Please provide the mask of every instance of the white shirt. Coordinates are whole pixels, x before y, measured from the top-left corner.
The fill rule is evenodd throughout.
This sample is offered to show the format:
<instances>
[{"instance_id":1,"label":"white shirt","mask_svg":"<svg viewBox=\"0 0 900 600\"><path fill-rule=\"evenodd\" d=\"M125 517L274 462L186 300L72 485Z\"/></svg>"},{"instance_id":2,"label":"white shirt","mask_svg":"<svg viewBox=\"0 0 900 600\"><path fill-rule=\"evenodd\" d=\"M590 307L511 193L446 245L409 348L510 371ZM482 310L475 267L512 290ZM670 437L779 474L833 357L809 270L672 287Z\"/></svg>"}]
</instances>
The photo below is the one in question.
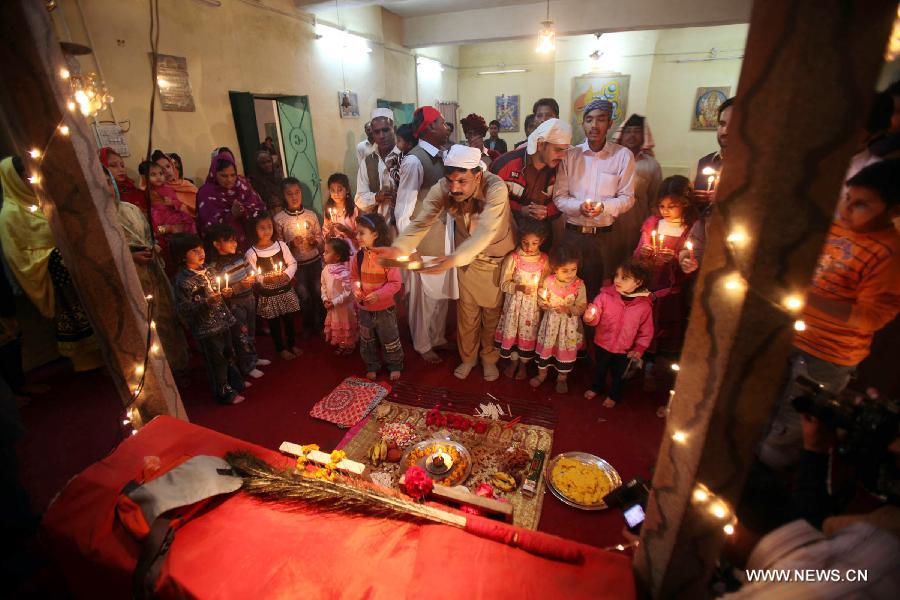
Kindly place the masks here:
<instances>
[{"instance_id":1,"label":"white shirt","mask_svg":"<svg viewBox=\"0 0 900 600\"><path fill-rule=\"evenodd\" d=\"M357 144L356 149L357 154L358 158L358 163L362 163L367 155L374 151L376 147L375 143L371 143L366 139Z\"/></svg>"},{"instance_id":2,"label":"white shirt","mask_svg":"<svg viewBox=\"0 0 900 600\"><path fill-rule=\"evenodd\" d=\"M278 240L269 247L265 249L260 249L255 246L251 247L245 254L246 261L253 267L255 273L257 266L257 257L262 258L267 258L276 255L280 250L284 258L284 272L288 277L293 278L297 268L297 263L295 258L288 245Z\"/></svg>"},{"instance_id":3,"label":"white shirt","mask_svg":"<svg viewBox=\"0 0 900 600\"><path fill-rule=\"evenodd\" d=\"M804 520L796 520L769 533L758 542L747 561L747 570L770 570L781 571L770 575L787 575L788 581L747 583L738 591L724 597L737 599L783 600L808 599L822 600L852 598L900 598L900 542L891 534L867 523L854 523L828 537ZM858 571L866 573L866 581L855 580ZM799 580L797 571L803 572L806 581ZM814 573L806 575L807 570L820 571L818 575Z\"/></svg>"},{"instance_id":4,"label":"white shirt","mask_svg":"<svg viewBox=\"0 0 900 600\"><path fill-rule=\"evenodd\" d=\"M424 168L418 158L408 153L404 158L400 170L400 178L395 209L395 219L398 232L402 232L409 224L415 207L424 176ZM434 158L441 150L424 140L419 140L418 145Z\"/></svg>"},{"instance_id":5,"label":"white shirt","mask_svg":"<svg viewBox=\"0 0 900 600\"><path fill-rule=\"evenodd\" d=\"M568 223L585 226L611 226L618 215L628 211L634 205L634 190L635 166L632 152L621 145L608 141L599 152L593 152L586 141L568 149L565 157L558 167L554 188L554 202L561 212L565 214ZM595 218L587 218L580 213L581 205L588 199L595 203L602 202L604 207L603 212Z\"/></svg>"},{"instance_id":6,"label":"white shirt","mask_svg":"<svg viewBox=\"0 0 900 600\"><path fill-rule=\"evenodd\" d=\"M362 211L368 211L377 204L375 200L376 193L370 192L368 170L364 159L359 164L358 169L355 205ZM378 163L377 168L379 176L379 188L386 177L385 172L387 168L384 160L376 150L374 153L378 158ZM379 206L378 212L389 221L390 202ZM400 150L395 146L388 154L400 154Z\"/></svg>"}]
</instances>

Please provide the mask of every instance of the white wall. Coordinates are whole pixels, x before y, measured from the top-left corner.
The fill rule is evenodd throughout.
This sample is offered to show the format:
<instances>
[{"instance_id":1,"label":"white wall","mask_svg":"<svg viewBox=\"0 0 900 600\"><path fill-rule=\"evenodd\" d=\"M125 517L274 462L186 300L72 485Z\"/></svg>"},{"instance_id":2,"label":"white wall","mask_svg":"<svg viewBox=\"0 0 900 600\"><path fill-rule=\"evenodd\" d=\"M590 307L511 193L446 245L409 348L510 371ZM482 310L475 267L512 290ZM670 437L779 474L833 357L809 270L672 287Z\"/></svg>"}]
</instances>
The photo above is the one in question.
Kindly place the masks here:
<instances>
[{"instance_id":1,"label":"white wall","mask_svg":"<svg viewBox=\"0 0 900 600\"><path fill-rule=\"evenodd\" d=\"M745 43L748 25L729 25L711 27L606 33L598 40L592 35L562 37L558 41L555 55L548 56L534 53L534 39L462 45L459 51L459 92L460 114L479 113L488 121L495 118L495 96L519 94L521 105L520 123L530 113L533 102L541 97L553 97L560 103L562 119L571 121L572 83L574 77L594 73L615 72L631 75L626 112L648 115L656 143L656 155L667 175L689 171L699 157L716 149L715 131L690 131L691 109L697 87L730 86L735 94L742 61L738 59L696 62L674 62L707 57L711 48L716 47L722 56L741 56ZM476 72L501 68L526 68L527 73L479 76ZM501 134L511 144L524 138L524 132ZM595 64L588 56L597 48L602 52L599 64Z\"/></svg>"}]
</instances>

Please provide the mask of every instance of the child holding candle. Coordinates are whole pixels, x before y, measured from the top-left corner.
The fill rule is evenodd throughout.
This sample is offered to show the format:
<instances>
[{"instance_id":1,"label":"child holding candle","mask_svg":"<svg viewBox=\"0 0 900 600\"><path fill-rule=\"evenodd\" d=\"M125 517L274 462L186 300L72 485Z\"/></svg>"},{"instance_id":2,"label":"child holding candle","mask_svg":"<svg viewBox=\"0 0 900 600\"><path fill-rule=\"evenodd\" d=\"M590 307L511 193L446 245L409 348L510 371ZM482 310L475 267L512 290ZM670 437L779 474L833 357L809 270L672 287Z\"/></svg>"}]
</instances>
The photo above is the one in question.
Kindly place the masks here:
<instances>
[{"instance_id":1,"label":"child holding candle","mask_svg":"<svg viewBox=\"0 0 900 600\"><path fill-rule=\"evenodd\" d=\"M584 393L584 397L590 400L605 392L607 373L611 370L612 382L609 393L603 403L603 407L612 408L621 400L623 377L630 360L639 360L653 339L653 319L650 292L645 285L651 274L649 264L632 258L625 261L617 270L613 283L604 287L584 312L584 320L587 325L594 327L595 361L595 374L592 387Z\"/></svg>"},{"instance_id":2,"label":"child holding candle","mask_svg":"<svg viewBox=\"0 0 900 600\"><path fill-rule=\"evenodd\" d=\"M545 381L549 367L553 367L557 372L556 393L568 392L567 377L574 367L575 361L584 348L584 336L581 318L587 304L585 284L576 276L581 258L572 246L562 243L553 248L550 255L550 269L553 273L547 277L542 288L538 293L538 305L544 312L537 336L536 347L538 375L530 380L530 386L537 388Z\"/></svg>"},{"instance_id":3,"label":"child holding candle","mask_svg":"<svg viewBox=\"0 0 900 600\"><path fill-rule=\"evenodd\" d=\"M381 367L378 347L380 342L392 381L399 380L403 368L404 355L399 335L394 297L401 287L400 269L393 267L384 267L380 265L376 256L371 252L371 248L390 246L392 239L389 227L382 216L376 213L366 213L357 217L357 240L360 250L350 262L353 290L359 309L358 315L361 356L366 365L366 377L371 380L375 379Z\"/></svg>"},{"instance_id":4,"label":"child holding candle","mask_svg":"<svg viewBox=\"0 0 900 600\"><path fill-rule=\"evenodd\" d=\"M342 238L332 238L326 241L323 259L325 264L321 277L322 302L327 310L324 327L325 338L331 345L336 347L335 354L348 355L352 353L355 347L358 335L357 317L352 284L350 278L350 262L351 257L349 244Z\"/></svg>"},{"instance_id":5,"label":"child holding candle","mask_svg":"<svg viewBox=\"0 0 900 600\"><path fill-rule=\"evenodd\" d=\"M206 230L206 240L210 248L210 255L213 259L213 265L217 272L222 274L223 289L231 290L226 302L236 321L231 330L233 347L235 351L237 365L243 375L248 375L254 378L262 377L263 373L256 367L262 364L269 364L269 360L260 364L255 345L256 311L256 299L253 293L253 287L256 280L256 273L243 254L237 253L237 234L229 224L215 224Z\"/></svg>"},{"instance_id":6,"label":"child holding candle","mask_svg":"<svg viewBox=\"0 0 900 600\"><path fill-rule=\"evenodd\" d=\"M680 353L689 309L687 288L691 274L699 267L696 259L691 256L694 243L691 239L691 233L697 217L693 202L693 192L690 180L682 176L672 176L663 180L660 187L658 205L659 215L652 215L643 223L641 239L634 253L635 258L646 260L651 265L651 272L645 285L654 294L654 339L649 348L645 371L645 383L648 390L654 389L652 356L659 354L675 361ZM690 241L692 249L686 248Z\"/></svg>"},{"instance_id":7,"label":"child holding candle","mask_svg":"<svg viewBox=\"0 0 900 600\"><path fill-rule=\"evenodd\" d=\"M267 320L276 350L283 359L291 360L303 352L295 345L294 317L300 309L300 304L292 283L297 266L294 257L286 243L274 240L274 225L271 217L265 212L249 221L249 236L253 244L245 256L252 268L257 270L257 314Z\"/></svg>"},{"instance_id":8,"label":"child holding candle","mask_svg":"<svg viewBox=\"0 0 900 600\"><path fill-rule=\"evenodd\" d=\"M541 319L541 311L537 301L537 295L540 283L548 271L548 256L539 249L549 235L546 222L524 217L519 223L519 248L508 255L501 266L500 287L505 294L503 311L495 333L495 345L499 350L501 357L509 359L509 364L503 374L508 377L521 380L526 378L527 364L535 355L536 338Z\"/></svg>"},{"instance_id":9,"label":"child holding candle","mask_svg":"<svg viewBox=\"0 0 900 600\"><path fill-rule=\"evenodd\" d=\"M173 260L180 269L175 280L175 294L176 310L179 317L189 328L203 355L213 395L220 404L238 404L246 399L236 391L244 389L245 385L232 363L233 357L230 328L236 322L224 299L231 295L231 290L218 291L215 286L216 272L204 266L205 254L202 241L195 234L179 233L172 236L170 243Z\"/></svg>"},{"instance_id":10,"label":"child holding candle","mask_svg":"<svg viewBox=\"0 0 900 600\"><path fill-rule=\"evenodd\" d=\"M335 238L342 238L349 244L352 256L356 253L355 236L355 225L358 212L350 192L350 184L347 175L340 173L334 173L329 177L328 182L329 197L325 205L325 216L323 230L326 239Z\"/></svg>"},{"instance_id":11,"label":"child holding candle","mask_svg":"<svg viewBox=\"0 0 900 600\"><path fill-rule=\"evenodd\" d=\"M295 281L296 291L304 308L302 315L304 328L303 333L304 339L314 332L321 332L324 321L324 307L322 306L320 285L322 268L321 253L324 242L318 216L313 211L305 209L302 204L303 196L300 181L293 177L288 177L282 181L282 191L284 199L284 210L274 217L276 237L288 244L297 263Z\"/></svg>"}]
</instances>

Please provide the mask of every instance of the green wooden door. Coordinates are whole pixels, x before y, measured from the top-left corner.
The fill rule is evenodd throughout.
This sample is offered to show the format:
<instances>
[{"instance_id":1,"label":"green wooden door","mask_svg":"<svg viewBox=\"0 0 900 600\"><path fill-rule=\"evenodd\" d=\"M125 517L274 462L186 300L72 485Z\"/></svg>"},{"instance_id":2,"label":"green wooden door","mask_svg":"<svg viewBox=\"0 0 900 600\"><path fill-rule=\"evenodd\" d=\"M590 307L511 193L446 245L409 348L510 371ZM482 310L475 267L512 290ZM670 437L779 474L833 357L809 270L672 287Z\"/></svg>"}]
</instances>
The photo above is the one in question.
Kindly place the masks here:
<instances>
[{"instance_id":1,"label":"green wooden door","mask_svg":"<svg viewBox=\"0 0 900 600\"><path fill-rule=\"evenodd\" d=\"M257 129L253 95L248 92L229 91L229 97L232 109L238 143L238 149L243 167L243 173L247 175L253 173L256 167L256 154L260 144Z\"/></svg>"},{"instance_id":2,"label":"green wooden door","mask_svg":"<svg viewBox=\"0 0 900 600\"><path fill-rule=\"evenodd\" d=\"M390 108L394 113L394 120L396 126L412 122L415 105L412 103L405 103L381 99L377 99L376 104L377 108Z\"/></svg>"},{"instance_id":3,"label":"green wooden door","mask_svg":"<svg viewBox=\"0 0 900 600\"><path fill-rule=\"evenodd\" d=\"M303 205L317 213L321 219L323 212L323 201L309 106L308 96L283 96L276 98L278 110L278 117L283 139L283 156L288 175L295 177L301 181L303 192Z\"/></svg>"}]
</instances>

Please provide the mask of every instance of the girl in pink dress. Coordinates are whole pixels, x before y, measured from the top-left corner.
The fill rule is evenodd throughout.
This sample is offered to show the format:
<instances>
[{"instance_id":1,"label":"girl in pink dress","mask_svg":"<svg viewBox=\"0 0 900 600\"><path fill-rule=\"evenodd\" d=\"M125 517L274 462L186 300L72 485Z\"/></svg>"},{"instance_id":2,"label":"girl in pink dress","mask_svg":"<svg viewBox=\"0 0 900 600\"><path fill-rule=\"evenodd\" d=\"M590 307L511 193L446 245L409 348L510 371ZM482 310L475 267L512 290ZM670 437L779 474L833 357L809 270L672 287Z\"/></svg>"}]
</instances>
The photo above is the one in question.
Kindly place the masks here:
<instances>
[{"instance_id":1,"label":"girl in pink dress","mask_svg":"<svg viewBox=\"0 0 900 600\"><path fill-rule=\"evenodd\" d=\"M548 368L553 367L557 372L556 393L564 393L568 392L567 377L572 370L578 355L584 351L584 336L581 318L587 304L586 289L583 281L576 276L580 260L576 250L564 244L560 244L551 250L550 265L553 274L547 277L542 288L538 293L538 303L544 313L538 333L536 346L538 375L530 380L530 386L537 388L546 380Z\"/></svg>"},{"instance_id":2,"label":"girl in pink dress","mask_svg":"<svg viewBox=\"0 0 900 600\"><path fill-rule=\"evenodd\" d=\"M139 169L145 184L150 190L151 213L155 237L161 248L166 265L166 272L172 277L177 270L169 254L168 245L170 237L176 233L196 233L195 219L179 199L174 189L166 183L165 174L162 166L154 162L146 161L140 164Z\"/></svg>"},{"instance_id":3,"label":"girl in pink dress","mask_svg":"<svg viewBox=\"0 0 900 600\"><path fill-rule=\"evenodd\" d=\"M331 345L336 346L335 355L348 355L353 353L358 335L357 315L350 278L350 249L348 244L343 238L331 238L326 241L323 256L325 265L321 275L321 291L323 304L327 310L324 327L325 338Z\"/></svg>"},{"instance_id":4,"label":"girl in pink dress","mask_svg":"<svg viewBox=\"0 0 900 600\"><path fill-rule=\"evenodd\" d=\"M499 350L501 357L509 359L509 364L503 373L508 377L521 380L526 378L527 365L535 355L536 338L541 319L541 310L538 304L538 289L548 270L548 256L540 251L540 246L547 238L547 229L542 222L532 219L522 219L519 230L519 248L506 257L501 267L500 286L505 295L502 314L495 333L495 345Z\"/></svg>"}]
</instances>

